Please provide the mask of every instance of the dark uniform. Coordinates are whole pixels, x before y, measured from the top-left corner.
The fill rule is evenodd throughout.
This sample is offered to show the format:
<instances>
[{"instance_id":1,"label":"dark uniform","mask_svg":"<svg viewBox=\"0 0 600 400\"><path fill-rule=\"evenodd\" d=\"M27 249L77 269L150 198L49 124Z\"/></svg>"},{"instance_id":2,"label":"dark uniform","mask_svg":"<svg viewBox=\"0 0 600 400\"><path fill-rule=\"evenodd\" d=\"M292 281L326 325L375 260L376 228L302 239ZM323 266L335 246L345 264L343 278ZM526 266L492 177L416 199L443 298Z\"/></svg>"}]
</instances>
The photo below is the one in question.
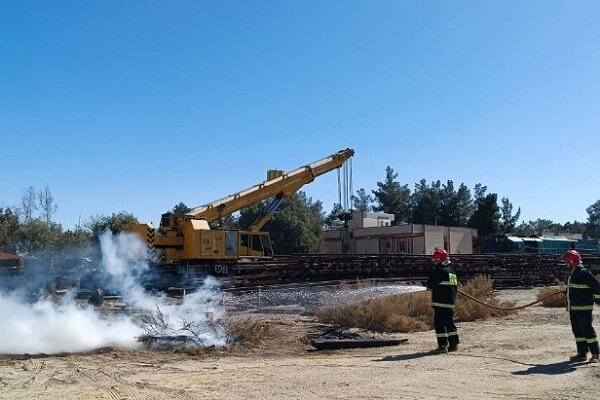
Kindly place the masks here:
<instances>
[{"instance_id":1,"label":"dark uniform","mask_svg":"<svg viewBox=\"0 0 600 400\"><path fill-rule=\"evenodd\" d=\"M600 284L591 272L581 265L572 268L567 283L567 309L569 312L572 329L576 342L578 355L586 355L589 350L594 355L599 355L599 349L598 340L592 324L593 303L600 304Z\"/></svg>"},{"instance_id":2,"label":"dark uniform","mask_svg":"<svg viewBox=\"0 0 600 400\"><path fill-rule=\"evenodd\" d=\"M456 349L459 342L459 338L456 327L453 320L458 281L449 260L441 264L436 264L434 271L427 281L427 288L431 290L432 294L432 306L434 310L434 328L436 333L438 346L440 350L445 350L448 345L448 350L452 351Z\"/></svg>"}]
</instances>

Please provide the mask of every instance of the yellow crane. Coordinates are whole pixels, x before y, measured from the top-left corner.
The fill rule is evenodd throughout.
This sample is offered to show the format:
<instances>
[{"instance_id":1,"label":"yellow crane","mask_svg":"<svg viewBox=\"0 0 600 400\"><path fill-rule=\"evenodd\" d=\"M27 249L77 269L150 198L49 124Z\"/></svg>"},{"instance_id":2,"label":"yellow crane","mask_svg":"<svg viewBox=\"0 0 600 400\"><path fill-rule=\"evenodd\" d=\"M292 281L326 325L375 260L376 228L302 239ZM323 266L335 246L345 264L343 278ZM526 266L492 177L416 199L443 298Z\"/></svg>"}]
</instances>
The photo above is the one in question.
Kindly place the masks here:
<instances>
[{"instance_id":1,"label":"yellow crane","mask_svg":"<svg viewBox=\"0 0 600 400\"><path fill-rule=\"evenodd\" d=\"M196 262L233 260L243 257L273 256L269 234L260 230L282 204L285 199L291 196L303 186L311 182L318 176L340 167L355 154L353 149L345 149L308 165L303 166L287 173L280 170L267 170L267 180L251 187L197 208L183 215L168 213L162 215L158 232L152 224L140 224L130 225L127 230L137 234L151 247L166 249L166 261L179 261ZM242 209L268 199L273 199L265 208L264 213L257 218L246 231L213 229L211 224Z\"/></svg>"}]
</instances>

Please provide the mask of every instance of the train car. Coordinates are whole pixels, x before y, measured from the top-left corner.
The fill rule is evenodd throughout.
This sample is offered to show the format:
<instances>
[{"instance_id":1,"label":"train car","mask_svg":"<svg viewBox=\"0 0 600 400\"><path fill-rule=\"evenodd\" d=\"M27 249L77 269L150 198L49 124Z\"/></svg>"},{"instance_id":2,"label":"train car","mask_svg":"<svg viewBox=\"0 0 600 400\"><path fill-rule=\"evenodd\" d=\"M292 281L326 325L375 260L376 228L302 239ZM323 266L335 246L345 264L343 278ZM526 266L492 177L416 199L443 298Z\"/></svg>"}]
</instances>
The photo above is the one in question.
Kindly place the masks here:
<instances>
[{"instance_id":1,"label":"train car","mask_svg":"<svg viewBox=\"0 0 600 400\"><path fill-rule=\"evenodd\" d=\"M581 253L596 254L600 253L600 244L598 240L580 240L575 244L575 249Z\"/></svg>"},{"instance_id":2,"label":"train car","mask_svg":"<svg viewBox=\"0 0 600 400\"><path fill-rule=\"evenodd\" d=\"M561 255L567 250L571 249L575 249L577 240L569 239L562 237L540 237L541 241L542 241L540 246L538 249L538 254L552 254Z\"/></svg>"},{"instance_id":3,"label":"train car","mask_svg":"<svg viewBox=\"0 0 600 400\"><path fill-rule=\"evenodd\" d=\"M524 252L527 253L531 253L536 254L540 253L540 249L542 248L542 239L535 237L523 237L522 239L524 243Z\"/></svg>"},{"instance_id":4,"label":"train car","mask_svg":"<svg viewBox=\"0 0 600 400\"><path fill-rule=\"evenodd\" d=\"M577 249L579 241L562 237L551 237L547 236L533 237L519 237L506 234L495 234L487 237L484 241L484 249L486 253L520 253L543 254L551 254L562 255L566 250L573 249ZM593 246L588 245L588 248L593 249Z\"/></svg>"},{"instance_id":5,"label":"train car","mask_svg":"<svg viewBox=\"0 0 600 400\"><path fill-rule=\"evenodd\" d=\"M484 251L487 253L525 253L525 244L522 238L505 234L494 234L496 235L491 235L485 238L484 243Z\"/></svg>"}]
</instances>

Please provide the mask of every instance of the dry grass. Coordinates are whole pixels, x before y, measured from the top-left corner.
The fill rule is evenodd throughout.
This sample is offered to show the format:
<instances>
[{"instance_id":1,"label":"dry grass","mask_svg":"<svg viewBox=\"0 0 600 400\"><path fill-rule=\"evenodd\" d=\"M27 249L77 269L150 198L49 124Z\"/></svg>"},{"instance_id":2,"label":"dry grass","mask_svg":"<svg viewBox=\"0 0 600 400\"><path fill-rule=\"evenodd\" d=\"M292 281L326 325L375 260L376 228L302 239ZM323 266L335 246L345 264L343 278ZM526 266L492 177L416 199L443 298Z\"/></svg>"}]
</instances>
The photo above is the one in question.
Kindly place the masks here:
<instances>
[{"instance_id":1,"label":"dry grass","mask_svg":"<svg viewBox=\"0 0 600 400\"><path fill-rule=\"evenodd\" d=\"M192 347L183 347L181 348L175 348L173 352L177 354L185 354L191 356L202 358L211 352L214 351L214 348Z\"/></svg>"},{"instance_id":2,"label":"dry grass","mask_svg":"<svg viewBox=\"0 0 600 400\"><path fill-rule=\"evenodd\" d=\"M416 292L382 297L355 304L350 304L332 308L321 308L316 315L321 322L335 324L347 327L357 327L380 332L410 332L427 330L431 324L432 312L429 293L424 292Z\"/></svg>"},{"instance_id":3,"label":"dry grass","mask_svg":"<svg viewBox=\"0 0 600 400\"><path fill-rule=\"evenodd\" d=\"M547 307L563 307L563 308L567 306L566 295L557 294L550 297L545 298L542 302L542 306ZM558 290L564 291L565 287L561 285L559 288L544 287L540 289L537 295L537 299L539 300L554 293Z\"/></svg>"},{"instance_id":4,"label":"dry grass","mask_svg":"<svg viewBox=\"0 0 600 400\"><path fill-rule=\"evenodd\" d=\"M480 275L465 284L460 284L458 289L463 292L472 296L485 303L498 307L509 308L514 306L514 302L500 302L496 297L496 293L493 289L493 281L488 275ZM513 311L503 311L490 308L480 304L458 293L458 297L455 310L455 317L457 321L472 321L510 314Z\"/></svg>"},{"instance_id":5,"label":"dry grass","mask_svg":"<svg viewBox=\"0 0 600 400\"><path fill-rule=\"evenodd\" d=\"M227 339L227 345L233 347L237 346L254 347L258 346L271 339L275 338L278 334L277 329L272 325L263 321L258 320L254 320L250 318L229 318L223 325Z\"/></svg>"},{"instance_id":6,"label":"dry grass","mask_svg":"<svg viewBox=\"0 0 600 400\"><path fill-rule=\"evenodd\" d=\"M433 313L431 306L431 296L429 292L422 291L420 292L395 295L377 298L362 303L352 304L331 308L322 308L316 314L317 318L324 323L336 324L345 327L357 327L379 332L414 332L432 329ZM488 276L478 276L465 285L461 285L459 289L489 304L504 307L513 307L512 303L501 303L496 299L496 295L493 289L493 282ZM470 321L508 314L509 312L496 311L476 303L462 296L457 299L456 314L456 321Z\"/></svg>"},{"instance_id":7,"label":"dry grass","mask_svg":"<svg viewBox=\"0 0 600 400\"><path fill-rule=\"evenodd\" d=\"M368 278L364 279L356 278L356 279L355 283L357 287L362 288L369 288L374 286L376 282L375 281L374 279L370 279Z\"/></svg>"}]
</instances>

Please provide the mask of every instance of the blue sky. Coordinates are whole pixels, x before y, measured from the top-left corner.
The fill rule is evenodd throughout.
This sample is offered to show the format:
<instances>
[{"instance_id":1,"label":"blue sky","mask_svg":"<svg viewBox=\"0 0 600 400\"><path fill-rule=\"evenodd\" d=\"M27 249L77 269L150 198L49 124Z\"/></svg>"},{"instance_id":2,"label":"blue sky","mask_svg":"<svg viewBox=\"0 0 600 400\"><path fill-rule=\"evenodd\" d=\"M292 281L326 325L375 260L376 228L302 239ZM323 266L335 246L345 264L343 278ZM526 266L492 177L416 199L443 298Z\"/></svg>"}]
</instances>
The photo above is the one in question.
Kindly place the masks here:
<instances>
[{"instance_id":1,"label":"blue sky","mask_svg":"<svg viewBox=\"0 0 600 400\"><path fill-rule=\"evenodd\" d=\"M587 219L585 208L600 198L600 2L535 1L471 2L431 1L318 1L178 1L168 2L88 1L0 2L0 166L0 206L19 205L22 191L30 185L40 189L48 184L59 207L55 219L67 229L95 214L129 211L144 221L158 222L160 214L181 201L194 207L260 182L269 168L292 169L350 146L357 151L353 163L354 188L373 189L384 177L387 164L394 168L401 183L449 179L473 187L478 181L522 209L522 220L548 218L560 222ZM305 187L305 191L329 210L337 198L337 175L331 172Z\"/></svg>"}]
</instances>

